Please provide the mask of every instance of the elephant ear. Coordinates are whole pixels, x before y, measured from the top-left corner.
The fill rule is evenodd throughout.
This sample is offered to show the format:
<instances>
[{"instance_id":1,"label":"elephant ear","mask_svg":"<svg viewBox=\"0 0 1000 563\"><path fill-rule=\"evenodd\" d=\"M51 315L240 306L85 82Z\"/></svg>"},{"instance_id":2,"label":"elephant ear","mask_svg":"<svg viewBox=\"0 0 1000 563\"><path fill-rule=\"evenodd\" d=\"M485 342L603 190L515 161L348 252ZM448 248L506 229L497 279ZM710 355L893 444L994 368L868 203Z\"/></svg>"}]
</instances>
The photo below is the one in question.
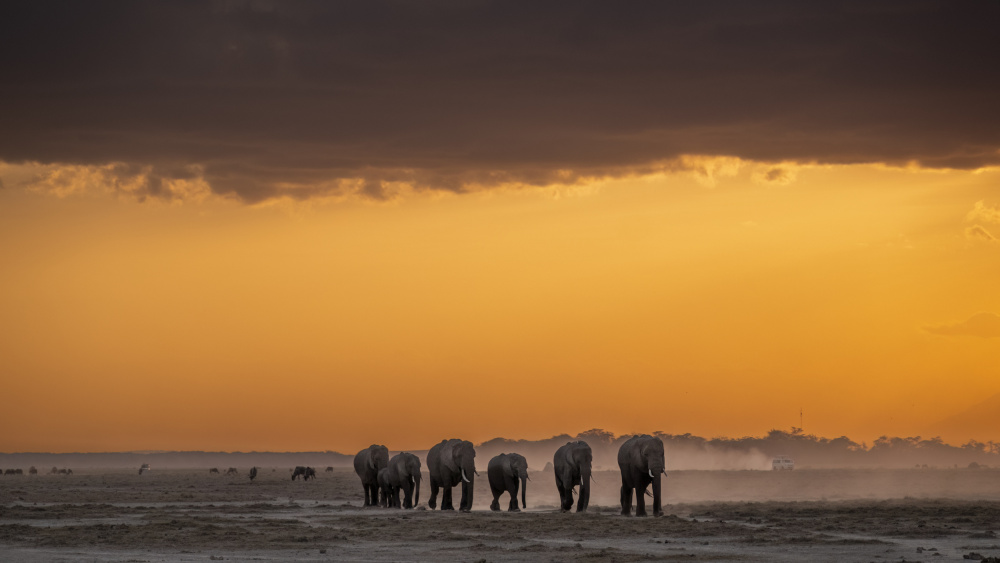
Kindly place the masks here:
<instances>
[{"instance_id":1,"label":"elephant ear","mask_svg":"<svg viewBox=\"0 0 1000 563\"><path fill-rule=\"evenodd\" d=\"M372 470L376 469L376 460L375 456L377 452L377 449L373 447L370 447L368 453L368 465Z\"/></svg>"},{"instance_id":2,"label":"elephant ear","mask_svg":"<svg viewBox=\"0 0 1000 563\"><path fill-rule=\"evenodd\" d=\"M451 471L456 473L461 470L455 462L454 457L456 441L450 440L444 444L441 449L441 460L446 467Z\"/></svg>"},{"instance_id":3,"label":"elephant ear","mask_svg":"<svg viewBox=\"0 0 1000 563\"><path fill-rule=\"evenodd\" d=\"M568 445L563 451L563 456L566 462L571 466L575 465L575 461L574 456L575 448Z\"/></svg>"},{"instance_id":4,"label":"elephant ear","mask_svg":"<svg viewBox=\"0 0 1000 563\"><path fill-rule=\"evenodd\" d=\"M513 471L511 464L511 460L509 455L502 455L501 465L502 469L505 475L510 476L516 476Z\"/></svg>"},{"instance_id":5,"label":"elephant ear","mask_svg":"<svg viewBox=\"0 0 1000 563\"><path fill-rule=\"evenodd\" d=\"M631 458L636 468L642 468L648 465L648 464L643 454L643 450L645 445L641 439L636 439L633 445Z\"/></svg>"}]
</instances>

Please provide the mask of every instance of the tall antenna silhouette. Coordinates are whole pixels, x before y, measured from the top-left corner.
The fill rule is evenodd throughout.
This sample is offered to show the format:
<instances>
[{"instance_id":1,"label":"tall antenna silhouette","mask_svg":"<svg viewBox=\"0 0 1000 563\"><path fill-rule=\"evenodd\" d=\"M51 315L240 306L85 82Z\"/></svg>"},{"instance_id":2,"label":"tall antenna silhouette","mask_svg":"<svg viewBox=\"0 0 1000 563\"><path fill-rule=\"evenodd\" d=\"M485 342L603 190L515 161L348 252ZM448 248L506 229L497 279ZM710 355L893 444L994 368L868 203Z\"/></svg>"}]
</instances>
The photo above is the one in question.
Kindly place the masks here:
<instances>
[{"instance_id":1,"label":"tall antenna silhouette","mask_svg":"<svg viewBox=\"0 0 1000 563\"><path fill-rule=\"evenodd\" d=\"M799 427L801 431L803 428L803 410L801 406L800 408L800 425Z\"/></svg>"}]
</instances>

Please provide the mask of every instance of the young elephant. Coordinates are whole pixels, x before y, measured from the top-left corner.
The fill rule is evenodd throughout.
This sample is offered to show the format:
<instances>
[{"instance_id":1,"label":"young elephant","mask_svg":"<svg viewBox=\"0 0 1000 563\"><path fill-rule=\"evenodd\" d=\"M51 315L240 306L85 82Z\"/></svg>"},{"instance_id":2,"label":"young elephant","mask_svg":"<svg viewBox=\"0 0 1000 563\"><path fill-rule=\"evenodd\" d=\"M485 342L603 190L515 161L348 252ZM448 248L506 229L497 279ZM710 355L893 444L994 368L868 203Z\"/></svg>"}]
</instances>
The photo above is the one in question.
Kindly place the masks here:
<instances>
[{"instance_id":1,"label":"young elephant","mask_svg":"<svg viewBox=\"0 0 1000 563\"><path fill-rule=\"evenodd\" d=\"M386 467L379 470L377 475L378 491L377 505L383 508L395 507L396 503L392 493L392 487L389 468Z\"/></svg>"},{"instance_id":2,"label":"young elephant","mask_svg":"<svg viewBox=\"0 0 1000 563\"><path fill-rule=\"evenodd\" d=\"M622 444L617 455L622 477L621 500L621 515L631 515L633 490L636 497L636 516L646 516L644 495L649 484L653 485L653 508L654 516L662 516L661 497L661 474L665 475L665 467L664 448L662 440L648 435L639 435L631 438Z\"/></svg>"},{"instance_id":3,"label":"young elephant","mask_svg":"<svg viewBox=\"0 0 1000 563\"><path fill-rule=\"evenodd\" d=\"M567 512L573 507L573 487L579 484L580 488L576 512L585 512L589 506L592 454L592 450L586 442L582 441L568 443L557 450L553 460L556 483L561 499L561 507L563 512Z\"/></svg>"},{"instance_id":4,"label":"young elephant","mask_svg":"<svg viewBox=\"0 0 1000 563\"><path fill-rule=\"evenodd\" d=\"M419 504L419 495L421 476L421 464L419 458L414 454L403 452L390 459L388 466L388 478L391 489L391 497L394 501L394 506L398 508L410 509ZM400 494L401 490L403 494L401 503Z\"/></svg>"},{"instance_id":5,"label":"young elephant","mask_svg":"<svg viewBox=\"0 0 1000 563\"><path fill-rule=\"evenodd\" d=\"M526 483L528 479L527 464L525 457L515 453L509 454L501 453L490 460L488 467L488 479L494 499L490 507L492 511L500 511L499 498L504 492L510 493L509 512L519 512L517 495L520 484L522 497L521 502L522 506L526 509Z\"/></svg>"}]
</instances>

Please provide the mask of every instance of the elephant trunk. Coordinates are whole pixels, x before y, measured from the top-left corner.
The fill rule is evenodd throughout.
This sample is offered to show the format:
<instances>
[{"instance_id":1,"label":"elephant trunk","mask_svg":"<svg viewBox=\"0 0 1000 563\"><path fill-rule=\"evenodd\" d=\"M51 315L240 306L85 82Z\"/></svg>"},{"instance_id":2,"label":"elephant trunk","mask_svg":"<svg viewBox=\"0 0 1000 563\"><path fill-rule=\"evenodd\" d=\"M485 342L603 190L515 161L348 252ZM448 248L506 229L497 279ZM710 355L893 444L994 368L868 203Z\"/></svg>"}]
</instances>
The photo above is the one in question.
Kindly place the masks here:
<instances>
[{"instance_id":1,"label":"elephant trunk","mask_svg":"<svg viewBox=\"0 0 1000 563\"><path fill-rule=\"evenodd\" d=\"M580 498L578 505L578 511L585 511L589 505L590 490L591 482L591 474L589 470L585 472L581 473Z\"/></svg>"},{"instance_id":2,"label":"elephant trunk","mask_svg":"<svg viewBox=\"0 0 1000 563\"><path fill-rule=\"evenodd\" d=\"M521 500L522 508L527 508L526 503L526 498L527 476L526 471L521 477Z\"/></svg>"}]
</instances>

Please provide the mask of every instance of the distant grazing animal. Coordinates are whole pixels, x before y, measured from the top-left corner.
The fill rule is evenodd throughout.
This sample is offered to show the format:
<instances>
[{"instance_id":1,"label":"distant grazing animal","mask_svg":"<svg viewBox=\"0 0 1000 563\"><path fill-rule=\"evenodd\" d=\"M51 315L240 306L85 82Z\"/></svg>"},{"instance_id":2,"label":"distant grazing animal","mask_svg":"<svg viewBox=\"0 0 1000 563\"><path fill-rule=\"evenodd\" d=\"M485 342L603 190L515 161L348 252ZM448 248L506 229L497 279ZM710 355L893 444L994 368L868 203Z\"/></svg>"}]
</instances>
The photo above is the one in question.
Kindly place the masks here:
<instances>
[{"instance_id":1,"label":"distant grazing animal","mask_svg":"<svg viewBox=\"0 0 1000 563\"><path fill-rule=\"evenodd\" d=\"M65 468L58 471L60 472L58 473L68 475L74 474L73 473L72 469Z\"/></svg>"},{"instance_id":2,"label":"distant grazing animal","mask_svg":"<svg viewBox=\"0 0 1000 563\"><path fill-rule=\"evenodd\" d=\"M430 449L427 456L427 462L430 478L430 486L431 490L428 505L431 509L436 508L438 489L443 487L441 510L454 510L452 499L452 488L461 483L462 493L459 510L465 512L470 512L473 503L474 479L476 475L474 459L476 454L471 442L458 439L444 440Z\"/></svg>"},{"instance_id":3,"label":"distant grazing animal","mask_svg":"<svg viewBox=\"0 0 1000 563\"><path fill-rule=\"evenodd\" d=\"M379 501L378 493L379 489L377 477L379 471L387 466L389 459L387 446L372 444L371 446L358 452L354 459L354 470L361 480L364 490L364 507L377 505Z\"/></svg>"},{"instance_id":4,"label":"distant grazing animal","mask_svg":"<svg viewBox=\"0 0 1000 563\"><path fill-rule=\"evenodd\" d=\"M220 472L218 468L211 468L209 471L210 474L219 474Z\"/></svg>"},{"instance_id":5,"label":"distant grazing animal","mask_svg":"<svg viewBox=\"0 0 1000 563\"><path fill-rule=\"evenodd\" d=\"M488 479L494 499L490 507L493 511L500 511L499 498L504 492L508 492L510 496L508 511L513 512L520 511L517 496L519 486L521 490L521 503L526 509L526 486L528 478L528 468L526 459L519 454L514 453L508 454L501 453L490 460L488 467Z\"/></svg>"},{"instance_id":6,"label":"distant grazing animal","mask_svg":"<svg viewBox=\"0 0 1000 563\"><path fill-rule=\"evenodd\" d=\"M561 499L561 508L563 512L568 512L573 507L573 489L576 484L580 486L576 512L586 512L589 505L592 458L592 450L586 442L582 441L569 442L557 450L553 460L556 483Z\"/></svg>"},{"instance_id":7,"label":"distant grazing animal","mask_svg":"<svg viewBox=\"0 0 1000 563\"><path fill-rule=\"evenodd\" d=\"M627 440L621 445L618 455L618 463L620 467L622 479L621 496L621 514L627 516L631 515L633 490L635 492L636 502L635 515L639 517L646 516L644 495L648 486L652 483L653 495L653 516L662 516L661 497L661 474L665 475L664 445L661 439L647 435L637 435Z\"/></svg>"},{"instance_id":8,"label":"distant grazing animal","mask_svg":"<svg viewBox=\"0 0 1000 563\"><path fill-rule=\"evenodd\" d=\"M250 469L249 473L249 477L251 482L256 478L257 474L257 469L255 466Z\"/></svg>"},{"instance_id":9,"label":"distant grazing animal","mask_svg":"<svg viewBox=\"0 0 1000 563\"><path fill-rule=\"evenodd\" d=\"M12 469L8 469L4 471L3 470L3 475L11 475L13 474L13 470Z\"/></svg>"},{"instance_id":10,"label":"distant grazing animal","mask_svg":"<svg viewBox=\"0 0 1000 563\"><path fill-rule=\"evenodd\" d=\"M226 471L225 475L228 476L234 475L238 475L238 471L235 467L231 467Z\"/></svg>"},{"instance_id":11,"label":"distant grazing animal","mask_svg":"<svg viewBox=\"0 0 1000 563\"><path fill-rule=\"evenodd\" d=\"M50 472L50 474L57 474L58 472L58 471L57 467L53 466Z\"/></svg>"},{"instance_id":12,"label":"distant grazing animal","mask_svg":"<svg viewBox=\"0 0 1000 563\"><path fill-rule=\"evenodd\" d=\"M292 480L296 480L300 476L306 481L310 479L310 478L315 479L316 475L315 469L311 467L297 466L294 470L292 476Z\"/></svg>"},{"instance_id":13,"label":"distant grazing animal","mask_svg":"<svg viewBox=\"0 0 1000 563\"><path fill-rule=\"evenodd\" d=\"M143 463L140 468L139 471L139 475L142 475L145 471L149 471L150 467L148 463Z\"/></svg>"},{"instance_id":14,"label":"distant grazing animal","mask_svg":"<svg viewBox=\"0 0 1000 563\"><path fill-rule=\"evenodd\" d=\"M19 468L15 470L15 474L18 475L23 475L23 470Z\"/></svg>"},{"instance_id":15,"label":"distant grazing animal","mask_svg":"<svg viewBox=\"0 0 1000 563\"><path fill-rule=\"evenodd\" d=\"M29 469L29 474L34 475L38 474L38 470L33 466L32 465Z\"/></svg>"},{"instance_id":16,"label":"distant grazing animal","mask_svg":"<svg viewBox=\"0 0 1000 563\"><path fill-rule=\"evenodd\" d=\"M333 471L333 467L332 466L328 466L325 470L325 472L331 472Z\"/></svg>"}]
</instances>

